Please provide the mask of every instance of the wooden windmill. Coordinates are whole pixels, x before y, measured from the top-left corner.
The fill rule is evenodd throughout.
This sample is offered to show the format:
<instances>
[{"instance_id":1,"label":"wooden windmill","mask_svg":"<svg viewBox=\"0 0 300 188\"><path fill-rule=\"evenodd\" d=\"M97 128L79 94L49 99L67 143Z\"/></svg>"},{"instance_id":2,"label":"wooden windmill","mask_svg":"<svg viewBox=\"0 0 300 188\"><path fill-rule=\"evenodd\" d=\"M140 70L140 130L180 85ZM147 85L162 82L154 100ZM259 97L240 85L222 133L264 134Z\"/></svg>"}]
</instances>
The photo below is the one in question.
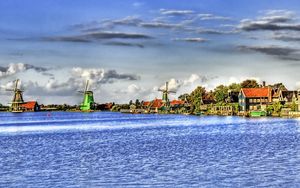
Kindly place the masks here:
<instances>
[{"instance_id":1,"label":"wooden windmill","mask_svg":"<svg viewBox=\"0 0 300 188\"><path fill-rule=\"evenodd\" d=\"M165 89L158 89L158 91L162 92L162 100L165 106L169 106L170 103L168 95L171 93L177 93L174 91L170 91L168 87L168 84L170 83L166 82L165 85Z\"/></svg>"},{"instance_id":2,"label":"wooden windmill","mask_svg":"<svg viewBox=\"0 0 300 188\"><path fill-rule=\"evenodd\" d=\"M22 90L18 88L19 79L18 78L15 82L15 86L14 89L7 89L7 91L11 91L14 92L13 98L11 103L10 110L12 112L22 112L24 111L24 107L23 109L22 104L24 104L23 96L22 95L23 91Z\"/></svg>"},{"instance_id":3,"label":"wooden windmill","mask_svg":"<svg viewBox=\"0 0 300 188\"><path fill-rule=\"evenodd\" d=\"M94 109L95 104L93 95L93 91L88 90L89 84L89 80L87 80L86 83L84 91L80 91L78 92L83 93L84 97L83 96L83 101L80 106L80 110L83 111L93 111Z\"/></svg>"}]
</instances>

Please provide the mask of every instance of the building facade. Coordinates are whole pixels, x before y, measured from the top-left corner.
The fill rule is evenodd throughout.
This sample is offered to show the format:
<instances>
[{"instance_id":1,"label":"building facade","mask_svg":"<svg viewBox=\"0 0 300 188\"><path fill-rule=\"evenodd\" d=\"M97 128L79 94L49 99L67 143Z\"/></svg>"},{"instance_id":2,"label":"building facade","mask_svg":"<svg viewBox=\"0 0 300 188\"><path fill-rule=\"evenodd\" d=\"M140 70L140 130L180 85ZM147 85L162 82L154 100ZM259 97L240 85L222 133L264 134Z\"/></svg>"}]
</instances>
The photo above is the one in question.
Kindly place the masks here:
<instances>
[{"instance_id":1,"label":"building facade","mask_svg":"<svg viewBox=\"0 0 300 188\"><path fill-rule=\"evenodd\" d=\"M239 94L239 105L240 111L251 111L262 110L266 110L266 106L272 102L272 91L270 87L266 87L262 88L242 88Z\"/></svg>"}]
</instances>

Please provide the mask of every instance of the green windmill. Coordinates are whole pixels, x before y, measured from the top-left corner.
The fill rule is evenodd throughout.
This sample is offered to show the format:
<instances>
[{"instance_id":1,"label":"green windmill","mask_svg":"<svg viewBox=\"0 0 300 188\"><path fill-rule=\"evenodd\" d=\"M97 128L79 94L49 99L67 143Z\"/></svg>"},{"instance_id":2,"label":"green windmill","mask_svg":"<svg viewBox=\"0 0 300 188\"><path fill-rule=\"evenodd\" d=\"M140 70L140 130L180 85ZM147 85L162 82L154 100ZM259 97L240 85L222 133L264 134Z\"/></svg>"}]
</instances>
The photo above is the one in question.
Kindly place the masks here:
<instances>
[{"instance_id":1,"label":"green windmill","mask_svg":"<svg viewBox=\"0 0 300 188\"><path fill-rule=\"evenodd\" d=\"M80 110L83 111L93 111L95 108L95 104L93 95L93 91L89 91L88 88L89 84L89 80L88 79L86 83L85 90L83 91L79 91L79 92L84 94L84 98L83 101L80 106Z\"/></svg>"},{"instance_id":2,"label":"green windmill","mask_svg":"<svg viewBox=\"0 0 300 188\"><path fill-rule=\"evenodd\" d=\"M15 82L15 88L13 89L7 89L7 91L11 91L14 92L13 98L11 103L10 110L12 112L22 112L24 111L24 107L23 109L22 104L24 104L23 96L22 95L23 91L20 89L18 89L18 86L19 80L18 78Z\"/></svg>"},{"instance_id":3,"label":"green windmill","mask_svg":"<svg viewBox=\"0 0 300 188\"><path fill-rule=\"evenodd\" d=\"M165 89L159 89L157 90L162 92L162 102L163 102L165 107L169 107L170 105L170 103L168 95L171 93L177 93L174 91L170 91L168 87L168 82L166 82L165 85Z\"/></svg>"}]
</instances>

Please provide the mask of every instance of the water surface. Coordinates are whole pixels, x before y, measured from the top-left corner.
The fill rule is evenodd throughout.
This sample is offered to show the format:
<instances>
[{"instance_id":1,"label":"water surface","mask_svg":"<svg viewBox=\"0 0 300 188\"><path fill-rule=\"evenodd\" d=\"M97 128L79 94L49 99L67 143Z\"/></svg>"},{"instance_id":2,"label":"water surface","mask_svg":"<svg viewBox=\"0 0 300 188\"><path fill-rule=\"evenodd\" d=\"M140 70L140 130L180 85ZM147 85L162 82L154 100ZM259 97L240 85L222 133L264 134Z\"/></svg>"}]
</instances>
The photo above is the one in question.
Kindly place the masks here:
<instances>
[{"instance_id":1,"label":"water surface","mask_svg":"<svg viewBox=\"0 0 300 188\"><path fill-rule=\"evenodd\" d=\"M212 116L202 117L178 115L137 115L114 113L94 113L42 112L40 113L24 113L20 114L0 113L0 187L300 187L300 123L299 119L283 119L273 118L251 119L236 117L224 117Z\"/></svg>"}]
</instances>

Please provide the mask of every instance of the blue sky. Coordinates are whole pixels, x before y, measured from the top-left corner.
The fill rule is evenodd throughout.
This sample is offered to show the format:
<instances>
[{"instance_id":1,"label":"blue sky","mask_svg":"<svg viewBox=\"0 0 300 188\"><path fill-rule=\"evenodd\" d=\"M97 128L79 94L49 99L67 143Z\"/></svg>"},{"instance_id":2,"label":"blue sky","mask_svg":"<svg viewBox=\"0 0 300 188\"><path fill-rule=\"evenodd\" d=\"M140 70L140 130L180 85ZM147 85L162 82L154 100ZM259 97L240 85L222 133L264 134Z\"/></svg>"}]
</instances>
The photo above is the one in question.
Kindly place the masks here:
<instances>
[{"instance_id":1,"label":"blue sky","mask_svg":"<svg viewBox=\"0 0 300 188\"><path fill-rule=\"evenodd\" d=\"M11 94L3 90L12 86L12 81L19 77L22 81L22 86L25 91L24 98L28 100L38 99L41 103L79 103L82 97L75 92L81 89L86 79L91 80L91 87L95 92L95 97L98 102L127 102L131 99L149 100L161 96L156 90L163 85L165 81L170 81L170 87L178 92L171 97L176 98L180 93L190 92L198 85L203 85L209 90L220 84L228 84L248 78L252 78L269 83L283 82L291 89L297 89L300 85L300 79L298 75L300 67L300 19L300 2L295 0L285 1L256 0L252 1L236 0L166 0L154 1L68 0L12 0L0 2L0 103L6 104L10 100Z\"/></svg>"}]
</instances>

